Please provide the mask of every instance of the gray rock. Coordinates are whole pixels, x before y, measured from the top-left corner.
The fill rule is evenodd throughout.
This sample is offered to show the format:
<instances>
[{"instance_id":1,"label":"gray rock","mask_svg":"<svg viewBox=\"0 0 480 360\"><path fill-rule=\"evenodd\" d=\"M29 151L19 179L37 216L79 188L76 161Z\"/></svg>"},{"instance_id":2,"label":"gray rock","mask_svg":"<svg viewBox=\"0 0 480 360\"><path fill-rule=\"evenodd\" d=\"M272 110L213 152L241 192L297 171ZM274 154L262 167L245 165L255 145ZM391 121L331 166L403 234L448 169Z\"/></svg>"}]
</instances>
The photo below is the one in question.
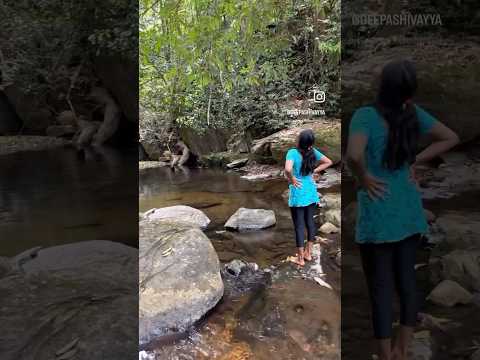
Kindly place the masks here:
<instances>
[{"instance_id":1,"label":"gray rock","mask_svg":"<svg viewBox=\"0 0 480 360\"><path fill-rule=\"evenodd\" d=\"M480 238L478 235L480 232L480 214L473 212L466 214L452 213L440 216L436 220L437 225L445 234L445 239L448 244L457 249L467 249L473 247L480 248Z\"/></svg>"},{"instance_id":2,"label":"gray rock","mask_svg":"<svg viewBox=\"0 0 480 360\"><path fill-rule=\"evenodd\" d=\"M330 194L321 195L321 200L320 200L322 208L325 210L337 210L341 208L341 195L340 193L336 193L332 194L328 193Z\"/></svg>"},{"instance_id":3,"label":"gray rock","mask_svg":"<svg viewBox=\"0 0 480 360\"><path fill-rule=\"evenodd\" d=\"M203 229L207 228L208 224L210 223L210 219L200 210L188 206L180 205L168 207L162 208L156 208L149 210L144 214L144 218L148 220L154 220L165 219L178 220L183 222L187 222L195 225Z\"/></svg>"},{"instance_id":4,"label":"gray rock","mask_svg":"<svg viewBox=\"0 0 480 360\"><path fill-rule=\"evenodd\" d=\"M339 227L341 226L341 210L339 209L335 209L337 210L329 210L325 212L324 216L325 222L329 222L333 224L334 226Z\"/></svg>"},{"instance_id":5,"label":"gray rock","mask_svg":"<svg viewBox=\"0 0 480 360\"><path fill-rule=\"evenodd\" d=\"M249 159L247 158L242 158L244 159L239 159L227 164L226 167L229 169L235 169L240 168L244 166L248 163Z\"/></svg>"},{"instance_id":6,"label":"gray rock","mask_svg":"<svg viewBox=\"0 0 480 360\"><path fill-rule=\"evenodd\" d=\"M329 222L326 222L321 226L319 230L323 233L326 234L338 233L339 231L339 230L336 226Z\"/></svg>"},{"instance_id":7,"label":"gray rock","mask_svg":"<svg viewBox=\"0 0 480 360\"><path fill-rule=\"evenodd\" d=\"M241 260L235 259L224 265L225 266L225 270L230 274L236 277L238 277L244 268L248 266L246 263Z\"/></svg>"},{"instance_id":8,"label":"gray rock","mask_svg":"<svg viewBox=\"0 0 480 360\"><path fill-rule=\"evenodd\" d=\"M340 185L341 181L341 172L334 168L329 168L325 170L325 171L320 177L316 184L318 190L319 189L327 189L337 185Z\"/></svg>"},{"instance_id":9,"label":"gray rock","mask_svg":"<svg viewBox=\"0 0 480 360\"><path fill-rule=\"evenodd\" d=\"M140 298L139 313L139 336L141 344L145 344L156 337L170 334L184 330L199 320L202 316L216 305L223 295L224 288L220 273L220 266L218 257L210 241L199 228L189 223L162 219L164 220L146 221L140 221L140 252L139 269L140 279L139 294Z\"/></svg>"},{"instance_id":10,"label":"gray rock","mask_svg":"<svg viewBox=\"0 0 480 360\"><path fill-rule=\"evenodd\" d=\"M444 280L435 287L428 296L426 299L438 305L444 306L451 307L457 304L468 304L473 300L473 295L456 282L449 280Z\"/></svg>"},{"instance_id":11,"label":"gray rock","mask_svg":"<svg viewBox=\"0 0 480 360\"><path fill-rule=\"evenodd\" d=\"M455 281L465 288L480 291L480 250L456 250L444 256L441 259L442 264L443 278L446 279Z\"/></svg>"},{"instance_id":12,"label":"gray rock","mask_svg":"<svg viewBox=\"0 0 480 360\"><path fill-rule=\"evenodd\" d=\"M112 360L135 357L138 351L138 344L136 340L138 333L138 315L130 310L138 305L138 253L136 249L117 243L106 241L86 241L42 249L34 252L37 256L23 256L10 259L10 263L21 262L21 269L17 269L0 278L0 322L4 331L0 332L0 342L2 346L2 360L49 360L57 358L67 358L101 360Z\"/></svg>"},{"instance_id":13,"label":"gray rock","mask_svg":"<svg viewBox=\"0 0 480 360\"><path fill-rule=\"evenodd\" d=\"M270 227L276 225L276 219L275 214L273 210L239 208L228 220L225 225L225 228L230 229L241 231L246 230L258 230Z\"/></svg>"}]
</instances>

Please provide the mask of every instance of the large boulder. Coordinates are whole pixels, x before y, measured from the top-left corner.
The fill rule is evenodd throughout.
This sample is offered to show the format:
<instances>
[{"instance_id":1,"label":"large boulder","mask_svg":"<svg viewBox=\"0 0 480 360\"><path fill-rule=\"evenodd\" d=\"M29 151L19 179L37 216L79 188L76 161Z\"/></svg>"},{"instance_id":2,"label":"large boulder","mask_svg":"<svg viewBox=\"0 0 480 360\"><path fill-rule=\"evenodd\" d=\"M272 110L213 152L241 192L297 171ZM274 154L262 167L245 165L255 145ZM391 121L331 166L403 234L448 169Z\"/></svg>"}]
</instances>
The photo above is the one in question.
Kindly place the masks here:
<instances>
[{"instance_id":1,"label":"large boulder","mask_svg":"<svg viewBox=\"0 0 480 360\"><path fill-rule=\"evenodd\" d=\"M231 129L221 129L209 128L201 133L198 132L194 129L187 127L183 127L179 129L180 139L188 146L192 153L200 157L207 154L225 152L227 149L227 143L231 134Z\"/></svg>"},{"instance_id":2,"label":"large boulder","mask_svg":"<svg viewBox=\"0 0 480 360\"><path fill-rule=\"evenodd\" d=\"M101 360L134 359L137 353L138 318L136 313L131 311L138 305L138 251L134 248L107 241L88 241L40 249L34 249L14 258L10 258L11 269L0 277L0 322L2 326L0 337L2 360L17 360L84 359Z\"/></svg>"},{"instance_id":3,"label":"large boulder","mask_svg":"<svg viewBox=\"0 0 480 360\"><path fill-rule=\"evenodd\" d=\"M304 129L311 128L315 134L315 145L318 149L335 162L341 161L341 125L340 120L333 119L329 121L320 121L313 123L307 124L303 127L292 128L280 131L262 139L255 140L251 150L252 154L252 159L260 163L271 164L283 164L285 160L285 155L289 149L296 146L298 134Z\"/></svg>"},{"instance_id":4,"label":"large boulder","mask_svg":"<svg viewBox=\"0 0 480 360\"><path fill-rule=\"evenodd\" d=\"M267 228L276 225L276 219L275 214L273 210L239 208L228 220L225 224L225 228L232 230L244 231L247 230L258 230Z\"/></svg>"},{"instance_id":5,"label":"large boulder","mask_svg":"<svg viewBox=\"0 0 480 360\"><path fill-rule=\"evenodd\" d=\"M149 210L144 214L144 218L148 220L158 220L163 219L178 220L192 224L202 229L206 228L210 222L210 220L202 211L188 206L180 205L175 206L160 208L156 208Z\"/></svg>"},{"instance_id":6,"label":"large boulder","mask_svg":"<svg viewBox=\"0 0 480 360\"><path fill-rule=\"evenodd\" d=\"M157 337L183 331L200 319L211 309L216 305L223 295L224 288L220 272L220 265L218 257L210 241L197 226L175 220L141 220L140 225L140 238L139 247L140 251L139 270L140 277L139 292L140 299L139 310L139 338L140 344L145 344Z\"/></svg>"}]
</instances>

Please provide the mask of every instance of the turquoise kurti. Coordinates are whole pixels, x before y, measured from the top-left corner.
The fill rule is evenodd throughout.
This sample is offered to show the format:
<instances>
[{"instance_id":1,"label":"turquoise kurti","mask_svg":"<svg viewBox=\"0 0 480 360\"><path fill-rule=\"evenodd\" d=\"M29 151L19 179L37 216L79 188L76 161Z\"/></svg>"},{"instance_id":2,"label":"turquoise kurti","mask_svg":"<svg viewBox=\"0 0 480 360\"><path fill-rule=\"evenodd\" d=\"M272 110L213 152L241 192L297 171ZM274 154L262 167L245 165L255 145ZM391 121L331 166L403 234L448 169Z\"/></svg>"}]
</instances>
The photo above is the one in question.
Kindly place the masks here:
<instances>
[{"instance_id":1,"label":"turquoise kurti","mask_svg":"<svg viewBox=\"0 0 480 360\"><path fill-rule=\"evenodd\" d=\"M301 188L297 188L290 184L289 187L289 207L304 207L319 202L319 197L316 185L311 174L305 176L301 175L302 154L295 148L289 150L286 156L286 160L293 160L293 176L299 180L302 184ZM318 162L324 155L316 149L313 149Z\"/></svg>"},{"instance_id":2,"label":"turquoise kurti","mask_svg":"<svg viewBox=\"0 0 480 360\"><path fill-rule=\"evenodd\" d=\"M357 195L358 206L356 228L356 243L382 243L399 241L417 233L425 233L428 227L421 200L421 196L415 184L410 179L410 173L408 163L396 170L390 170L381 165L388 138L388 131L385 123L374 107L367 106L358 109L353 115L350 125L350 135L361 133L367 136L368 140L365 152L366 165L369 172L374 176L386 182L386 191L384 199L371 200L365 190L358 190ZM427 133L437 120L420 107L416 105L417 117L419 122L421 135Z\"/></svg>"}]
</instances>

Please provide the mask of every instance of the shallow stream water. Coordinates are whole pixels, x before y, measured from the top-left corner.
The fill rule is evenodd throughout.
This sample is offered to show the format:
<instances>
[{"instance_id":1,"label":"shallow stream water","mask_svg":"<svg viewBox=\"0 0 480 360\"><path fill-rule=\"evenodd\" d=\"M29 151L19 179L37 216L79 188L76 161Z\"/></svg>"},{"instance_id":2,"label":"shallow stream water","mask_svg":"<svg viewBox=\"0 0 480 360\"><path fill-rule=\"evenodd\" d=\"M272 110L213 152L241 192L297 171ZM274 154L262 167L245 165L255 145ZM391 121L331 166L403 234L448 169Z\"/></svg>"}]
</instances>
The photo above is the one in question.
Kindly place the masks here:
<instances>
[{"instance_id":1,"label":"shallow stream water","mask_svg":"<svg viewBox=\"0 0 480 360\"><path fill-rule=\"evenodd\" d=\"M157 359L244 359L339 359L339 328L340 314L339 291L340 280L339 272L328 258L326 253L322 255L322 266L332 290L322 287L302 272L283 260L295 253L295 245L293 227L287 202L282 196L287 187L283 179L252 182L241 178L238 173L209 169L194 169L172 172L169 168L148 169L140 175L140 211L175 205L187 205L203 210L212 221L205 233L211 240L222 264L236 258L257 263L262 270L268 268L275 280L239 297L225 297L202 322L190 330L183 339L167 342L160 342L151 356ZM276 226L266 230L242 233L224 231L223 225L239 207L274 209L277 221ZM338 192L338 187L324 190Z\"/></svg>"},{"instance_id":2,"label":"shallow stream water","mask_svg":"<svg viewBox=\"0 0 480 360\"><path fill-rule=\"evenodd\" d=\"M105 147L95 152L79 152L73 149L65 148L46 151L26 152L0 156L0 240L2 244L0 256L11 256L33 247L40 246L44 247L86 240L109 240L137 246L138 217L137 204L137 149L121 150Z\"/></svg>"}]
</instances>

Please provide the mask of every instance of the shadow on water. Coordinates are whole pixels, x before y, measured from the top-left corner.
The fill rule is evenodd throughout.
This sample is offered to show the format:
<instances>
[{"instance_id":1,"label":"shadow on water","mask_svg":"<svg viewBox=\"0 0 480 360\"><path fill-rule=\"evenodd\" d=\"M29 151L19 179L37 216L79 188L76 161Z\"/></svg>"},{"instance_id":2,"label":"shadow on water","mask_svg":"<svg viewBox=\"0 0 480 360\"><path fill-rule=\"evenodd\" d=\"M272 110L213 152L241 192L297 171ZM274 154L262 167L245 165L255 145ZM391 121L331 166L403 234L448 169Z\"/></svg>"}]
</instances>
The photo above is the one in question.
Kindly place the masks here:
<instances>
[{"instance_id":1,"label":"shadow on water","mask_svg":"<svg viewBox=\"0 0 480 360\"><path fill-rule=\"evenodd\" d=\"M10 155L0 156L0 166L2 173L0 180L0 229L2 245L1 256L10 256L32 247L39 246L43 247L86 240L109 240L137 246L138 213L137 208L137 149L119 150L105 147L97 151L79 152L73 149L65 148L47 151L17 153Z\"/></svg>"}]
</instances>

